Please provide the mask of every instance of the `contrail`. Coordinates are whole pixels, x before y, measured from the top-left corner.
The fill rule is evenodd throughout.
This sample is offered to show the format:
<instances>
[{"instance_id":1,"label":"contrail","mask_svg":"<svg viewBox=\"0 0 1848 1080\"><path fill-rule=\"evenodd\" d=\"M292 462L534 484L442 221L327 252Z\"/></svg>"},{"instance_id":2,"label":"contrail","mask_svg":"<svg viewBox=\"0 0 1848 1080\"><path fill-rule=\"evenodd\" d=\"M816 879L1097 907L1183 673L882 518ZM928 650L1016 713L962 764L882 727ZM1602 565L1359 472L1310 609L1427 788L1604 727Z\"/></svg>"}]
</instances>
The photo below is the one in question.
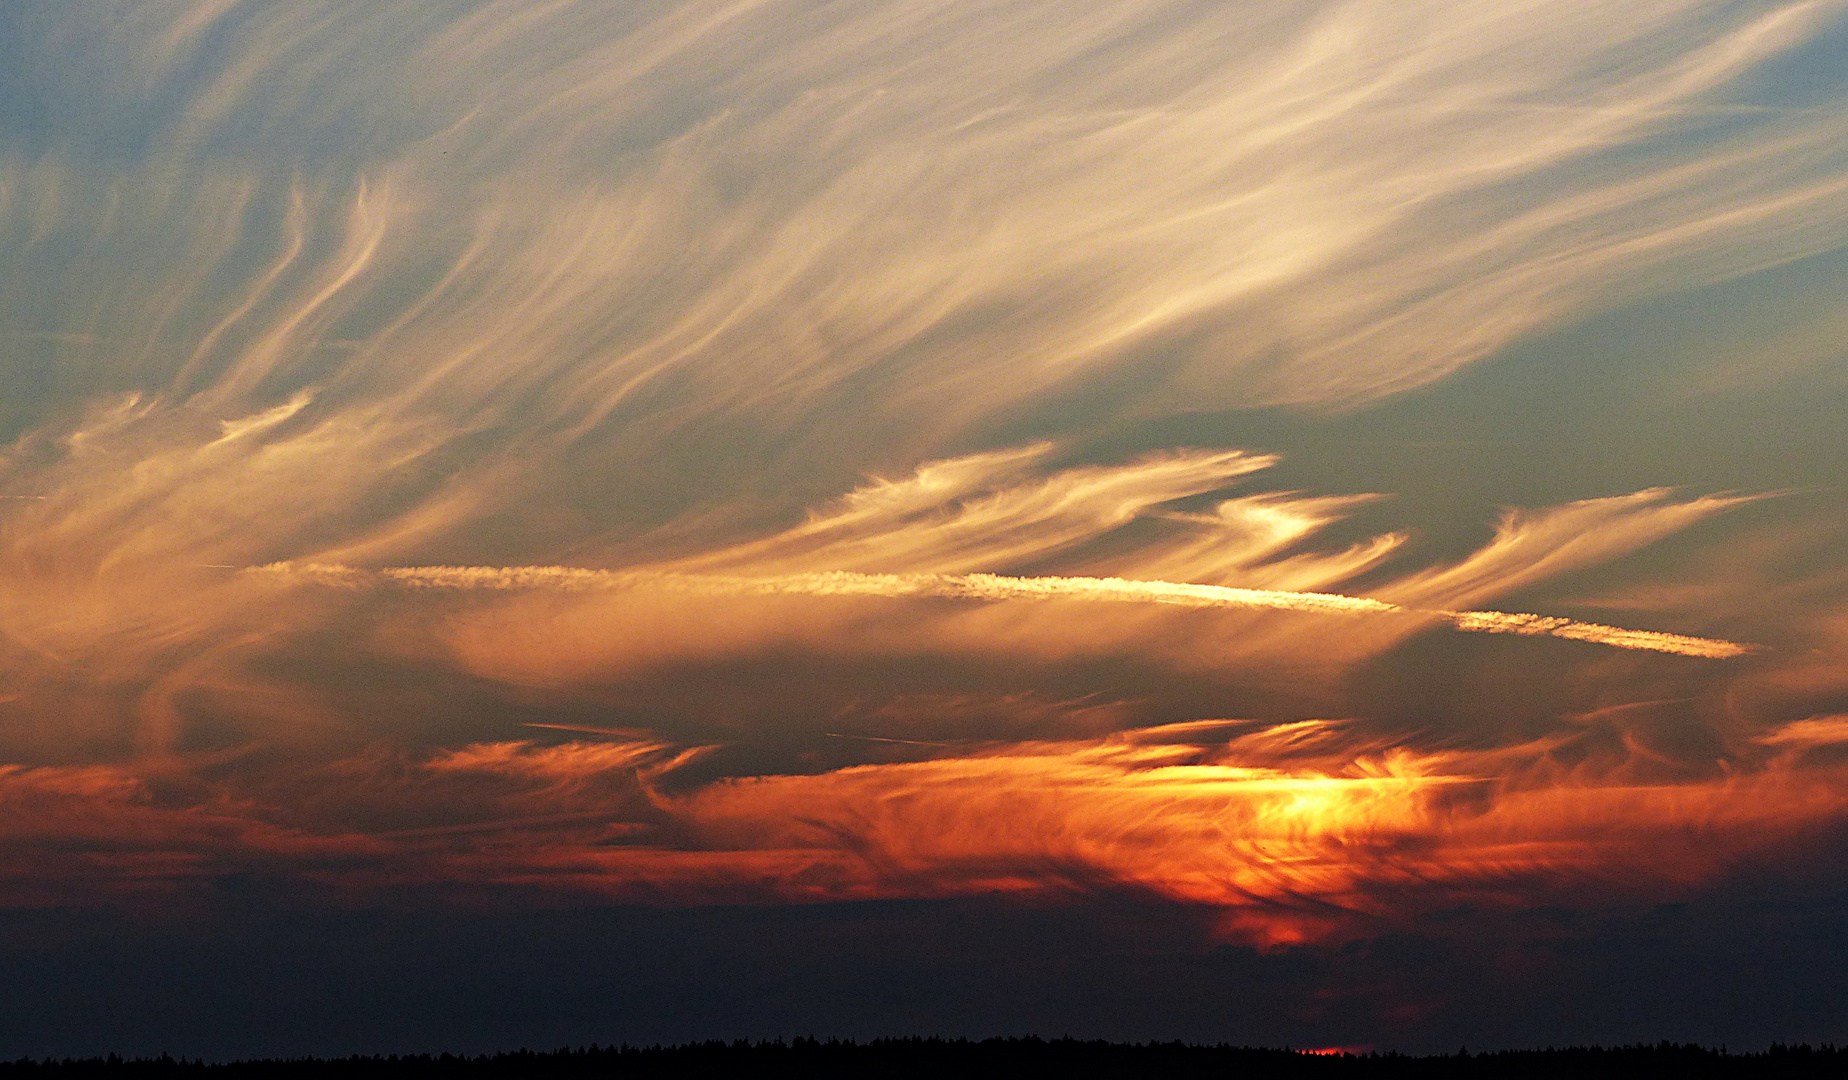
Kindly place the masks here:
<instances>
[{"instance_id":1,"label":"contrail","mask_svg":"<svg viewBox=\"0 0 1848 1080\"><path fill-rule=\"evenodd\" d=\"M1443 618L1458 630L1469 632L1546 636L1585 641L1622 648L1670 653L1704 658L1725 659L1757 651L1760 646L1715 639L1653 631L1637 630L1534 614L1488 611L1438 612L1429 613Z\"/></svg>"},{"instance_id":2,"label":"contrail","mask_svg":"<svg viewBox=\"0 0 1848 1080\"><path fill-rule=\"evenodd\" d=\"M1756 650L1758 646L1716 639L1609 626L1535 614L1492 611L1452 611L1410 608L1375 599L1332 593L1267 590L1168 581L1079 576L1016 577L991 574L876 574L834 571L756 577L637 571L613 571L557 566L467 567L445 566L389 567L374 571L333 565L279 563L253 569L329 584L360 585L376 578L409 588L452 590L607 590L646 587L713 595L780 595L968 598L987 601L1065 599L1100 602L1156 603L1195 608L1241 608L1352 616L1402 613L1439 620L1462 632L1558 637L1629 649L1717 659L1736 657Z\"/></svg>"}]
</instances>

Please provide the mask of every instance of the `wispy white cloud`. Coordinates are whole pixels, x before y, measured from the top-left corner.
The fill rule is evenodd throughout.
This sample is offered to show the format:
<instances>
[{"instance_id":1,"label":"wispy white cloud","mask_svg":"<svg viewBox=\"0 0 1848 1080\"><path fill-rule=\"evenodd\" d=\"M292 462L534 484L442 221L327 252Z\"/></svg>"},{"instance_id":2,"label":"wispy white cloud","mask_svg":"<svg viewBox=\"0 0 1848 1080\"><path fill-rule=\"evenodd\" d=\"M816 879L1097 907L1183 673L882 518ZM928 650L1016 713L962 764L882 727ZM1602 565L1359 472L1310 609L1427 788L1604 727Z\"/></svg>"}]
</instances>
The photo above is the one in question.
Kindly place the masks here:
<instances>
[{"instance_id":1,"label":"wispy white cloud","mask_svg":"<svg viewBox=\"0 0 1848 1080\"><path fill-rule=\"evenodd\" d=\"M1238 451L1183 450L1153 455L1125 465L1071 467L1034 477L1028 470L1043 463L1053 447L1042 445L926 463L902 481L875 481L860 487L800 525L765 538L667 564L659 568L698 573L722 573L745 570L757 577L809 570L896 570L954 574L1054 555L1120 527L1163 504L1217 490L1274 464L1277 457Z\"/></svg>"},{"instance_id":2,"label":"wispy white cloud","mask_svg":"<svg viewBox=\"0 0 1848 1080\"><path fill-rule=\"evenodd\" d=\"M823 11L697 0L612 14L559 6L170 2L114 13L57 5L21 24L41 38L40 105L61 124L49 145L0 144L0 324L57 354L31 370L45 402L0 464L8 505L7 558L82 574L311 557L350 562L415 562L536 500L607 522L617 504L652 525L686 508L623 486L672 441L693 462L721 457L739 429L786 448L750 487L770 491L823 462L841 472L903 470L999 415L1038 416L1036 402L1128 373L1145 389L1113 406L1122 416L1278 402L1340 406L1430 381L1523 335L1614 302L1794 259L1846 236L1839 109L1732 109L1755 66L1805 47L1839 19L1840 5L1812 0L1749 10L1678 0L1627 5L1352 2L1320 6L1097 0L1042 11L959 3L873 3ZM1205 492L1265 459L1177 453L1133 471L1077 470L975 501L876 550L847 535L865 515L898 515L949 471L873 491L748 555L760 571L996 571L1160 500ZM1196 544L1177 539L1157 567L1097 564L1111 575L1324 591L1392 555L1397 536L1298 565L1272 555L1341 507L1254 497L1196 516ZM1473 604L1461 569L1396 602L1446 609ZM585 551L637 539L588 526L554 546ZM1036 455L1017 449L954 467L982 474Z\"/></svg>"},{"instance_id":3,"label":"wispy white cloud","mask_svg":"<svg viewBox=\"0 0 1848 1080\"><path fill-rule=\"evenodd\" d=\"M0 231L24 257L10 272L8 324L129 344L137 383L250 414L314 382L349 409L494 427L519 400L522 425L592 433L601 417L766 417L773 425L888 426L901 416L925 441L1097 375L1171 361L1142 410L1359 402L1434 379L1521 336L1601 307L1825 250L1848 235L1838 109L1735 109L1735 84L1834 26L1841 5L1813 0L1755 9L1673 0L1631 5L1347 2L1317 6L1094 0L1042 12L964 3L875 3L799 14L782 5L695 0L612 15L543 4L228 4L152 3L119 20L68 8L33 20L66 76L41 88L54 112L133 118L142 158L99 155L80 133L35 161L7 157ZM99 365L73 357L69 387L84 385ZM360 342L343 363L326 362L329 340Z\"/></svg>"},{"instance_id":4,"label":"wispy white cloud","mask_svg":"<svg viewBox=\"0 0 1848 1080\"><path fill-rule=\"evenodd\" d=\"M1471 605L1563 573L1604 562L1657 541L1706 518L1753 500L1755 496L1708 496L1682 501L1671 500L1667 489L1650 489L1623 496L1582 501L1536 511L1511 510L1503 514L1492 541L1459 563L1415 573L1381 588L1380 596L1406 605L1451 607Z\"/></svg>"}]
</instances>

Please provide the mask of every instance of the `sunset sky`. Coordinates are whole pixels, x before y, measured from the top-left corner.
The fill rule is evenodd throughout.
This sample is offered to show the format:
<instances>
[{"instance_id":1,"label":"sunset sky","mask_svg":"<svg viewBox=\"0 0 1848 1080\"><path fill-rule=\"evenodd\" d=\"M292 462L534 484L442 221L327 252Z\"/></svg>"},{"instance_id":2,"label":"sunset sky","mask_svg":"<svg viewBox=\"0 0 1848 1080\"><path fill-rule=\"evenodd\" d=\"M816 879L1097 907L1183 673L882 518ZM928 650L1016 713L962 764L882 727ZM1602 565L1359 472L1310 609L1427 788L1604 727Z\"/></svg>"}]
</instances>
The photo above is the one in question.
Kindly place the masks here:
<instances>
[{"instance_id":1,"label":"sunset sky","mask_svg":"<svg viewBox=\"0 0 1848 1080\"><path fill-rule=\"evenodd\" d=\"M0 1052L338 1053L778 1035L1025 1034L1422 1049L1671 1038L1741 1046L1848 1034L1848 3L1595 0L661 0L15 0L0 7L0 960Z\"/></svg>"}]
</instances>

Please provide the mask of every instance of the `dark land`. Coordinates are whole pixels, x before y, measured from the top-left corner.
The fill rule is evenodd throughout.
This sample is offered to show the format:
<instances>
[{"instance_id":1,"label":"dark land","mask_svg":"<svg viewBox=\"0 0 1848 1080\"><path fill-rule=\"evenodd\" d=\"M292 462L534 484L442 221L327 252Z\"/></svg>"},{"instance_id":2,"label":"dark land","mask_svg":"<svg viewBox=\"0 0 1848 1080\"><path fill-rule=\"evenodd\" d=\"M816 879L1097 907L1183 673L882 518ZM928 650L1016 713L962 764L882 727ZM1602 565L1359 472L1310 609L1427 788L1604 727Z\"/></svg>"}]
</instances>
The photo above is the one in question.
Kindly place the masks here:
<instances>
[{"instance_id":1,"label":"dark land","mask_svg":"<svg viewBox=\"0 0 1848 1080\"><path fill-rule=\"evenodd\" d=\"M171 1058L26 1060L0 1064L0 1080L102 1075L125 1078L198 1077L226 1078L263 1077L637 1077L775 1073L816 1077L1002 1075L1306 1078L1385 1077L1838 1077L1848 1073L1848 1048L1775 1045L1763 1052L1736 1053L1689 1044L1557 1048L1416 1056L1393 1053L1339 1053L1178 1043L1121 1043L1028 1037L979 1040L926 1038L707 1042L645 1047L597 1047L475 1055L408 1055L252 1060L216 1063Z\"/></svg>"}]
</instances>

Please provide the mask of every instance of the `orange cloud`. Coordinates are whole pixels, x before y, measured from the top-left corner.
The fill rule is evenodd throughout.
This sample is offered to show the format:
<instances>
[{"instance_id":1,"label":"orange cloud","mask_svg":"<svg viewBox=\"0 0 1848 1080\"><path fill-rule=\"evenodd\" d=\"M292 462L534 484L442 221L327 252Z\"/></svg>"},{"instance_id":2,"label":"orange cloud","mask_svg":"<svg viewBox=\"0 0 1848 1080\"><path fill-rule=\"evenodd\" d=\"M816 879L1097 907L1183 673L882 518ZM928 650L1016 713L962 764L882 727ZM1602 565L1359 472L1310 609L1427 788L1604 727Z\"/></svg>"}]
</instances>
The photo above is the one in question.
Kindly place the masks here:
<instances>
[{"instance_id":1,"label":"orange cloud","mask_svg":"<svg viewBox=\"0 0 1848 1080\"><path fill-rule=\"evenodd\" d=\"M805 774L740 776L673 793L658 785L697 755L651 740L476 744L423 757L358 758L255 790L195 778L182 784L124 767L0 770L7 859L0 882L7 903L42 903L62 891L123 896L173 891L227 872L267 874L349 894L410 885L457 893L517 887L546 894L673 903L782 902L1132 888L1223 911L1228 935L1264 943L1291 942L1457 902L1522 903L1567 889L1638 899L1683 890L1848 816L1845 766L1803 758L1801 749L1848 744L1840 725L1801 721L1756 742L1717 776L1649 780L1623 752L1600 752L1589 734L1485 751L1423 750L1360 737L1350 726L1313 720L1269 727L1207 720L1079 740L938 747L926 759ZM357 805L370 801L373 819L394 818L393 827L353 828Z\"/></svg>"}]
</instances>

